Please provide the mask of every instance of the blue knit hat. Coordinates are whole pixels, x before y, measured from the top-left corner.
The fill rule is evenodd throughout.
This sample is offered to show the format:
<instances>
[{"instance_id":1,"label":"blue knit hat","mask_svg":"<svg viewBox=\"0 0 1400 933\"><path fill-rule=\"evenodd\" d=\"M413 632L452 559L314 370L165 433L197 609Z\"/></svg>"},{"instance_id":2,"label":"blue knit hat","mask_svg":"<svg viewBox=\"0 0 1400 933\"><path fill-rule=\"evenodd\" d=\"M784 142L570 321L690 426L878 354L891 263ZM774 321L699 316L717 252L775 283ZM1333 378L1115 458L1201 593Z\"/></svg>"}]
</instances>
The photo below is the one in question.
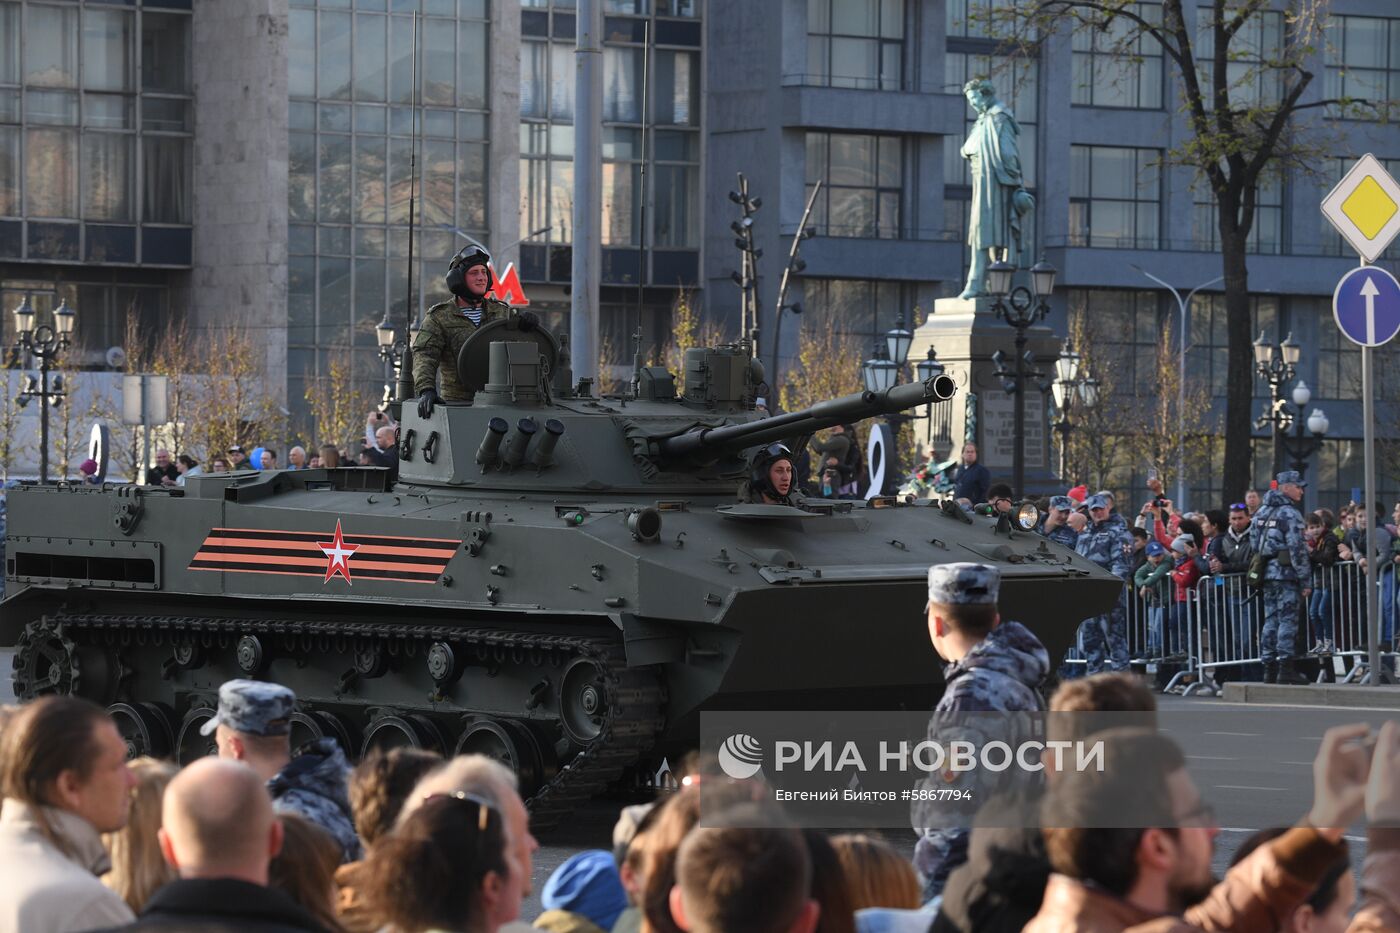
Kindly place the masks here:
<instances>
[{"instance_id":1,"label":"blue knit hat","mask_svg":"<svg viewBox=\"0 0 1400 933\"><path fill-rule=\"evenodd\" d=\"M588 850L567 859L548 879L541 894L541 905L548 910L559 909L582 915L606 931L612 929L618 917L628 905L627 895L622 885L618 869L612 853L602 850Z\"/></svg>"}]
</instances>

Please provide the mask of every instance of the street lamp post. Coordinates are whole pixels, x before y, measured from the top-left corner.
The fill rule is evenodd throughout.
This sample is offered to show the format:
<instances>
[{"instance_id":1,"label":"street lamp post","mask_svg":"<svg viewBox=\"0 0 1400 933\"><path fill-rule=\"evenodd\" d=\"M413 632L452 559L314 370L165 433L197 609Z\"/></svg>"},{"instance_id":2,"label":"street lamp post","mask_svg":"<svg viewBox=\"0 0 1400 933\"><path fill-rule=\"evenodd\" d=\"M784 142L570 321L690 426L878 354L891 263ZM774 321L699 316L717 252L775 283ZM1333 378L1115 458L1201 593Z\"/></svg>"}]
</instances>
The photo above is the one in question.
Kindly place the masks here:
<instances>
[{"instance_id":1,"label":"street lamp post","mask_svg":"<svg viewBox=\"0 0 1400 933\"><path fill-rule=\"evenodd\" d=\"M61 404L66 394L61 373L50 380L49 375L53 365L59 354L70 346L70 339L75 324L76 314L63 300L53 314L53 322L35 326L36 313L25 296L13 313L16 330L15 355L21 359L27 354L39 358L40 372L38 380L31 376L15 400L22 408L34 397L40 400L40 482L48 482L48 453L49 411L51 406Z\"/></svg>"},{"instance_id":2,"label":"street lamp post","mask_svg":"<svg viewBox=\"0 0 1400 933\"><path fill-rule=\"evenodd\" d=\"M1223 275L1190 289L1184 299L1176 288L1133 263L1133 268L1172 293L1178 304L1179 315L1178 394L1178 425L1176 506L1183 510L1186 504L1185 483L1184 431L1184 417L1188 320L1191 303L1197 292L1223 281Z\"/></svg>"},{"instance_id":3,"label":"street lamp post","mask_svg":"<svg viewBox=\"0 0 1400 933\"><path fill-rule=\"evenodd\" d=\"M1076 394L1085 410L1097 406L1099 382L1081 370L1081 356L1067 339L1061 353L1055 363L1055 380L1051 387L1058 419L1053 427L1060 435L1060 458L1058 474L1066 480L1068 439L1073 426L1069 418Z\"/></svg>"},{"instance_id":4,"label":"street lamp post","mask_svg":"<svg viewBox=\"0 0 1400 933\"><path fill-rule=\"evenodd\" d=\"M1272 472L1276 474L1281 469L1282 457L1282 440L1293 419L1283 393L1283 386L1295 377L1297 365L1301 355L1301 347L1295 342L1290 332L1279 345L1269 344L1262 332L1253 345L1253 350L1257 373L1266 380L1270 387L1271 406L1254 422L1257 429L1271 428ZM1304 391L1310 400L1310 392L1303 386Z\"/></svg>"},{"instance_id":5,"label":"street lamp post","mask_svg":"<svg viewBox=\"0 0 1400 933\"><path fill-rule=\"evenodd\" d=\"M1034 291L1021 286L1010 286L1016 267L1002 258L988 268L986 279L990 291L995 300L993 311L1015 329L1015 372L1004 374L1014 400L1014 441L1013 484L1017 496L1024 495L1024 429L1024 385L1029 378L1039 378L1042 374L1027 369L1026 330L1049 314L1049 306L1046 300L1053 291L1057 270L1042 258L1030 271Z\"/></svg>"},{"instance_id":6,"label":"street lamp post","mask_svg":"<svg viewBox=\"0 0 1400 933\"><path fill-rule=\"evenodd\" d=\"M419 326L416 321L410 328L407 338L398 337L386 311L386 316L375 328L379 355L384 364L386 385L384 401L386 405L394 399L394 389L398 382L405 351L416 341Z\"/></svg>"},{"instance_id":7,"label":"street lamp post","mask_svg":"<svg viewBox=\"0 0 1400 933\"><path fill-rule=\"evenodd\" d=\"M862 380L867 391L882 392L898 384L901 371L906 363L913 340L913 335L907 328L902 312L894 327L875 341L873 356L862 364ZM892 476L898 473L900 461L898 438L900 428L905 421L912 420L907 416L896 413L885 417L894 432L894 448L890 457L892 469L887 472ZM916 365L921 374L926 370L932 373L930 366L942 368L933 357L931 348L929 358Z\"/></svg>"},{"instance_id":8,"label":"street lamp post","mask_svg":"<svg viewBox=\"0 0 1400 933\"><path fill-rule=\"evenodd\" d=\"M1290 412L1280 410L1274 414L1280 414L1291 424L1295 432L1293 437L1287 436L1287 423L1280 426L1281 443L1290 460L1290 467L1305 477L1308 459L1321 448L1330 426L1329 420L1321 410L1315 408L1304 419L1304 412L1311 399L1311 391L1301 379L1294 387L1291 394L1294 410ZM1310 438L1304 431L1311 433Z\"/></svg>"}]
</instances>

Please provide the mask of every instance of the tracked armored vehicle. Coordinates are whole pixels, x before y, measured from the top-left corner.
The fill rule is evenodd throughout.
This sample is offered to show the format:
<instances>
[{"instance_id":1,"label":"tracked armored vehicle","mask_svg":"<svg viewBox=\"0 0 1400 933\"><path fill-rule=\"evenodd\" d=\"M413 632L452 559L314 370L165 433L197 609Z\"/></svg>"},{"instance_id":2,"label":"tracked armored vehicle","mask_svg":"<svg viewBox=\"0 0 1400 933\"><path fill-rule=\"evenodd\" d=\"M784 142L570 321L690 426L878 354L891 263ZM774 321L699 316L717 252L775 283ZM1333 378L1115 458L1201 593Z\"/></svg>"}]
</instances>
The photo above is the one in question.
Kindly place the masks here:
<instances>
[{"instance_id":1,"label":"tracked armored vehicle","mask_svg":"<svg viewBox=\"0 0 1400 933\"><path fill-rule=\"evenodd\" d=\"M686 351L683 393L665 369L639 367L626 397L596 397L585 380L575 386L556 338L539 328L523 334L514 319L488 323L464 346L458 362L473 403L437 405L428 419L402 404L398 467L241 472L190 477L184 487L28 485L11 490L0 644L17 647L13 677L17 696L75 693L109 706L135 754L172 755L184 761L211 751L199 728L213 715L219 683L234 677L268 678L291 686L300 698L293 741L333 735L355 757L375 748L405 745L496 755L516 769L539 826L556 822L583 799L695 742L701 709L929 708L942 687L923 619L926 569L934 562L976 560L1002 567L1002 614L1025 621L1057 653L1069 644L1080 619L1107 609L1122 590L1118 580L1036 534L934 502L803 500L799 507L735 502L752 449L777 440L799 446L815 429L946 400L956 391L948 377L826 401L804 411L765 418L753 408L761 369L741 346Z\"/></svg>"}]
</instances>

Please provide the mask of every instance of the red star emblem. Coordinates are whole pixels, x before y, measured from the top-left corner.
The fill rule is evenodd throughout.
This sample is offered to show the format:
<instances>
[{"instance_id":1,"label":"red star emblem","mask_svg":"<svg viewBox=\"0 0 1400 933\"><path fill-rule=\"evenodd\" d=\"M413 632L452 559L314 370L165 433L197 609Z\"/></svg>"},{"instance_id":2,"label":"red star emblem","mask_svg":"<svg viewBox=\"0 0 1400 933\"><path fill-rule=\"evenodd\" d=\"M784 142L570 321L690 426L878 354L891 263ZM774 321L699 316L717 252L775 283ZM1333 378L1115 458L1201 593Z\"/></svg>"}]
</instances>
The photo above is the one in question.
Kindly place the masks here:
<instances>
[{"instance_id":1,"label":"red star emblem","mask_svg":"<svg viewBox=\"0 0 1400 933\"><path fill-rule=\"evenodd\" d=\"M341 523L338 518L332 542L317 542L318 546L328 559L328 563L323 584L330 581L334 576L339 575L343 577L347 583L352 585L352 580L349 572L348 559L358 549L360 545L345 544L342 533Z\"/></svg>"}]
</instances>

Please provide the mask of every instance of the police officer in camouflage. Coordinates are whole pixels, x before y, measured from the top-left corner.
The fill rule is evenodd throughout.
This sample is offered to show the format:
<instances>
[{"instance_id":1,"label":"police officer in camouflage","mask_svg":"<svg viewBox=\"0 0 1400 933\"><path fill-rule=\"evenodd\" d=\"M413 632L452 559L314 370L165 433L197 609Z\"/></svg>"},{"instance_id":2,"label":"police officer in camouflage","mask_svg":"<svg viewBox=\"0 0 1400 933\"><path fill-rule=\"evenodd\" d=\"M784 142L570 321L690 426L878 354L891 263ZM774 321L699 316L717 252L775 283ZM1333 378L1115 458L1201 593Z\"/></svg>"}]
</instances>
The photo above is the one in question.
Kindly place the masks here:
<instances>
[{"instance_id":1,"label":"police officer in camouflage","mask_svg":"<svg viewBox=\"0 0 1400 933\"><path fill-rule=\"evenodd\" d=\"M430 309L413 345L413 379L420 417L429 418L434 405L442 401L463 402L471 400L471 393L463 386L457 370L458 355L464 343L486 322L511 316L511 306L487 294L494 285L489 254L479 246L469 245L458 252L450 262L444 281L454 298L435 305ZM527 310L518 315L519 330L528 331L539 325L537 316Z\"/></svg>"},{"instance_id":2,"label":"police officer in camouflage","mask_svg":"<svg viewBox=\"0 0 1400 933\"><path fill-rule=\"evenodd\" d=\"M1074 501L1066 495L1051 496L1050 507L1037 530L1047 539L1071 549L1075 549L1079 535L1069 524L1069 517L1075 506Z\"/></svg>"},{"instance_id":3,"label":"police officer in camouflage","mask_svg":"<svg viewBox=\"0 0 1400 933\"><path fill-rule=\"evenodd\" d=\"M1078 553L1127 582L1131 566L1132 536L1125 521L1115 514L1106 496L1100 493L1086 498L1086 504L1091 524L1079 536L1075 546ZM1106 660L1110 671L1126 670L1129 664L1126 615L1126 587L1110 613L1085 620L1080 629L1080 638L1086 657L1086 673L1092 675L1104 670Z\"/></svg>"},{"instance_id":4,"label":"police officer in camouflage","mask_svg":"<svg viewBox=\"0 0 1400 933\"><path fill-rule=\"evenodd\" d=\"M1262 592L1264 619L1260 642L1260 656L1265 666L1265 683L1306 684L1309 680L1295 669L1298 625L1304 599L1310 591L1307 585L1311 580L1309 552L1305 539L1305 522L1296 504L1301 501L1306 484L1298 472L1290 470L1276 474L1277 488L1266 493L1250 524L1250 540L1253 553L1266 559Z\"/></svg>"},{"instance_id":5,"label":"police officer in camouflage","mask_svg":"<svg viewBox=\"0 0 1400 933\"><path fill-rule=\"evenodd\" d=\"M293 759L290 744L291 716L295 708L295 694L283 685L239 678L220 686L217 714L200 728L203 736L214 732L219 756L245 762L265 780L276 811L296 813L326 830L340 846L344 862L358 861L362 853L348 798L348 763L336 739L325 737L304 745Z\"/></svg>"},{"instance_id":6,"label":"police officer in camouflage","mask_svg":"<svg viewBox=\"0 0 1400 933\"><path fill-rule=\"evenodd\" d=\"M1000 578L998 568L973 562L932 565L928 573L927 629L934 648L945 661L945 691L936 706L929 727L929 740L947 747L952 740L968 740L980 747L993 740L1014 742L1029 723L1017 717L984 714L1043 710L1038 688L1050 670L1048 651L1028 628L1015 621L1002 621L997 608ZM968 815L965 804L941 815L937 803L915 805L912 824L919 835L914 861L924 880L924 901L940 894L950 872L967 860L968 826L952 825ZM957 785L973 792L975 801L984 799L992 790L975 771L956 777ZM929 789L946 788L956 783L950 775L926 778Z\"/></svg>"}]
</instances>

